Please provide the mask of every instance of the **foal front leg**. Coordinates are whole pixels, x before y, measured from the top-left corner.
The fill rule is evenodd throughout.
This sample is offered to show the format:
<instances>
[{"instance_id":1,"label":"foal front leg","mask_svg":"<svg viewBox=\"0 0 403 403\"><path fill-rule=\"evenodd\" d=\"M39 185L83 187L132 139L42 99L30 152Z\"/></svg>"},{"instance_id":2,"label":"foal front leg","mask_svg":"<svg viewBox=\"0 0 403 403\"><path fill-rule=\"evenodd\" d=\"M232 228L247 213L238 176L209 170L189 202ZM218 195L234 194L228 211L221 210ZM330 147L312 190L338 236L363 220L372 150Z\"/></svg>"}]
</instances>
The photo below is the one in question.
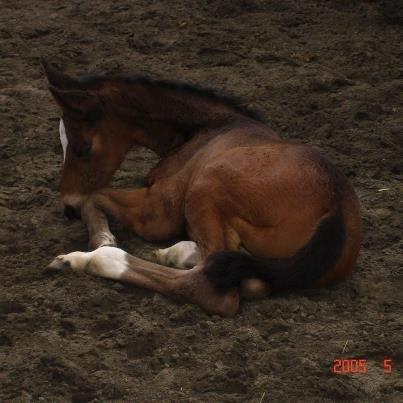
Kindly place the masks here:
<instances>
[{"instance_id":1,"label":"foal front leg","mask_svg":"<svg viewBox=\"0 0 403 403\"><path fill-rule=\"evenodd\" d=\"M90 203L85 203L81 210L81 216L87 227L88 232L89 236L89 249L96 249L103 246L116 246L117 244L115 236L111 232L109 226L108 220L105 213L95 207L93 203L89 202Z\"/></svg>"},{"instance_id":2,"label":"foal front leg","mask_svg":"<svg viewBox=\"0 0 403 403\"><path fill-rule=\"evenodd\" d=\"M47 268L54 270L72 269L77 272L83 272L102 277L129 283L178 299L183 302L190 302L198 305L208 313L229 317L235 315L239 305L239 296L237 290L231 290L225 293L220 293L206 276L201 265L195 267L189 270L181 270L163 266L140 259L126 253L122 249L111 247L102 247L90 252L74 252L56 257Z\"/></svg>"},{"instance_id":3,"label":"foal front leg","mask_svg":"<svg viewBox=\"0 0 403 403\"><path fill-rule=\"evenodd\" d=\"M168 248L155 250L154 253L156 259L158 263L167 266L179 268L184 269L188 269L192 268L198 264L201 260L201 254L199 249L196 243L192 241L181 241Z\"/></svg>"},{"instance_id":4,"label":"foal front leg","mask_svg":"<svg viewBox=\"0 0 403 403\"><path fill-rule=\"evenodd\" d=\"M184 228L184 216L178 194L171 194L166 188L158 189L155 185L150 188L143 188L132 190L124 190L104 189L96 192L89 197L82 208L82 216L87 225L89 233L91 247L94 248L101 246L108 234L112 235L109 230L106 215L110 216L114 218L143 238L148 241L165 241L181 234Z\"/></svg>"}]
</instances>

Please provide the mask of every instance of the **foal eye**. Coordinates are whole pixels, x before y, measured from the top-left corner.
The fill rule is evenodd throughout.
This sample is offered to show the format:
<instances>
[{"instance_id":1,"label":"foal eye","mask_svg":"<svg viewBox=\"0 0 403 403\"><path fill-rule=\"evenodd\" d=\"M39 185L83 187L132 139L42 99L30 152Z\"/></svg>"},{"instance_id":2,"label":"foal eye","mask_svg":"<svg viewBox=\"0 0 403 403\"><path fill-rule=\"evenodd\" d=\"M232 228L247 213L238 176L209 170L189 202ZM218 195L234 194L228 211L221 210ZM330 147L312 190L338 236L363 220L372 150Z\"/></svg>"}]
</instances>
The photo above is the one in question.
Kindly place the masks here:
<instances>
[{"instance_id":1,"label":"foal eye","mask_svg":"<svg viewBox=\"0 0 403 403\"><path fill-rule=\"evenodd\" d=\"M90 143L87 143L80 145L80 147L73 147L73 153L77 158L82 159L88 158L90 155L91 149L91 145Z\"/></svg>"}]
</instances>

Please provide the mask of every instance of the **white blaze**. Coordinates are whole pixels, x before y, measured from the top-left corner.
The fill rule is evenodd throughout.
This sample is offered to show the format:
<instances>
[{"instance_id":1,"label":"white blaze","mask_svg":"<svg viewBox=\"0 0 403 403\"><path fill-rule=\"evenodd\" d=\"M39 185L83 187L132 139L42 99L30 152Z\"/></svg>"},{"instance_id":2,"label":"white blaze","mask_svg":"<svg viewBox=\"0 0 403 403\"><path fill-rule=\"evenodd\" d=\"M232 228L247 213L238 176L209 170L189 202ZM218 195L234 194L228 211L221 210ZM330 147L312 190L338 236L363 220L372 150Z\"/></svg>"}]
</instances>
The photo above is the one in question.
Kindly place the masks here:
<instances>
[{"instance_id":1,"label":"white blaze","mask_svg":"<svg viewBox=\"0 0 403 403\"><path fill-rule=\"evenodd\" d=\"M64 123L62 119L60 119L59 129L60 139L63 150L63 160L64 162L66 157L66 153L68 142L68 141L65 129Z\"/></svg>"}]
</instances>

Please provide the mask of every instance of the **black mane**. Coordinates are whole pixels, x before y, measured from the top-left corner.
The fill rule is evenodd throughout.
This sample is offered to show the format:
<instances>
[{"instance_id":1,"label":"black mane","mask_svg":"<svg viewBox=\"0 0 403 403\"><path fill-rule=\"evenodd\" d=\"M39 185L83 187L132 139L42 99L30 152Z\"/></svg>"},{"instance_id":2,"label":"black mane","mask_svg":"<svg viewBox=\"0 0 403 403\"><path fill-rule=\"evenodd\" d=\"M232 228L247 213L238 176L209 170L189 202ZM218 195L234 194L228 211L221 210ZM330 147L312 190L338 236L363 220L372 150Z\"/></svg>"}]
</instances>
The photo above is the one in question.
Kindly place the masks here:
<instances>
[{"instance_id":1,"label":"black mane","mask_svg":"<svg viewBox=\"0 0 403 403\"><path fill-rule=\"evenodd\" d=\"M102 75L91 74L87 75L83 75L78 77L79 84L84 88L88 88L94 86L107 82L113 83L118 82L129 84L139 84L156 87L161 87L167 89L179 90L185 93L194 94L206 98L218 101L230 107L239 113L250 118L260 122L264 122L263 114L260 111L244 106L243 102L240 98L224 94L220 94L214 89L176 80L168 80L152 79L146 76L130 74L108 75Z\"/></svg>"}]
</instances>

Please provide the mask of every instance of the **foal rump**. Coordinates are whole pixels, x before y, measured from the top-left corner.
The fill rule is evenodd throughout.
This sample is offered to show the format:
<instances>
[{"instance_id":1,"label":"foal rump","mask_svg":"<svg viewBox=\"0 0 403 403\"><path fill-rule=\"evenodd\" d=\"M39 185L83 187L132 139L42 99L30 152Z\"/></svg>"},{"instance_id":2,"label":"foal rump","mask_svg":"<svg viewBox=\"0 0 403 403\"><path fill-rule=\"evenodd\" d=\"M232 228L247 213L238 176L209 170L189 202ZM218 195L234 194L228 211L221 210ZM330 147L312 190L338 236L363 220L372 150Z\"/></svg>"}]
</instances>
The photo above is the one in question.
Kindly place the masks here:
<instances>
[{"instance_id":1,"label":"foal rump","mask_svg":"<svg viewBox=\"0 0 403 403\"><path fill-rule=\"evenodd\" d=\"M322 276L333 268L341 256L346 242L346 236L341 207L337 207L333 213L323 218L309 242L292 257L282 259L262 258L256 257L237 251L223 251L212 253L206 260L204 269L206 275L215 285L219 291L224 292L240 285L241 281L250 278L257 278L267 282L272 290L293 289L307 288L314 285Z\"/></svg>"}]
</instances>

